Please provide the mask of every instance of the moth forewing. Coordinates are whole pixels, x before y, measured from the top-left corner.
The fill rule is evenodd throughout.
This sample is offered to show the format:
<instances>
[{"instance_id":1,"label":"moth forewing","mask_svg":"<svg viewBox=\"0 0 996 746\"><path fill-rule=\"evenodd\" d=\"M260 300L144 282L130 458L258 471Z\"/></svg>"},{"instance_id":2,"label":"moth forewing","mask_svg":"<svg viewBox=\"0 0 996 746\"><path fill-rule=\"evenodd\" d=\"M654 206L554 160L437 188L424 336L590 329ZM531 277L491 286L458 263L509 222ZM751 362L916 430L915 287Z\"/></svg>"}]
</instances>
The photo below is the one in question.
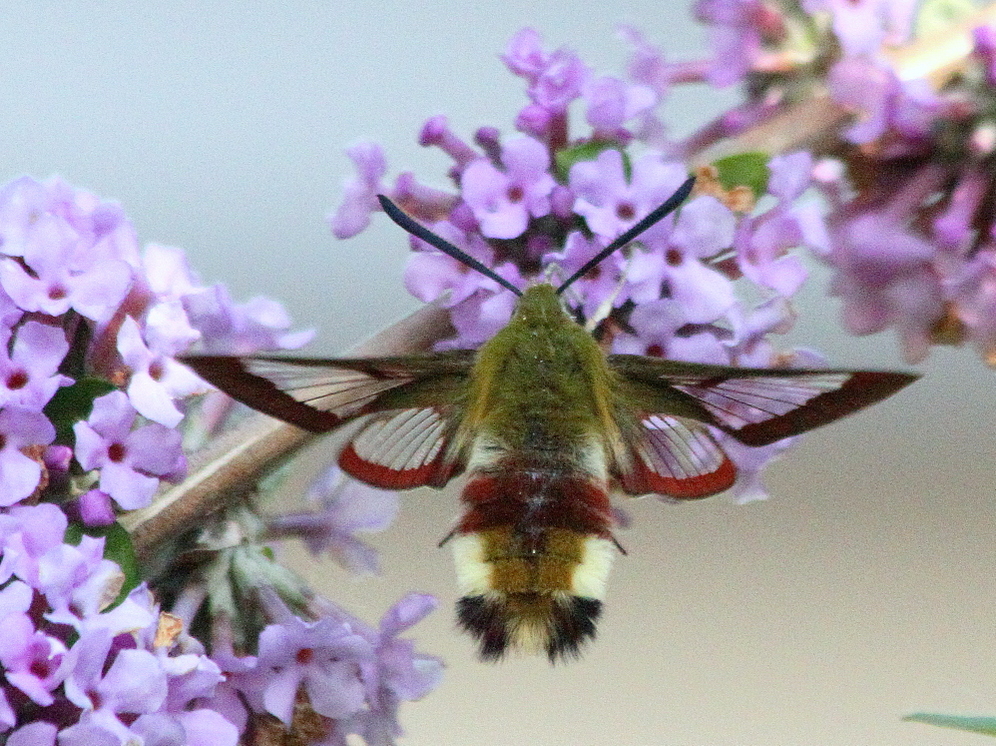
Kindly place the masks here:
<instances>
[{"instance_id":1,"label":"moth forewing","mask_svg":"<svg viewBox=\"0 0 996 746\"><path fill-rule=\"evenodd\" d=\"M282 356L261 356L241 357L217 355L191 355L180 359L203 378L230 395L260 411L316 433L329 431L357 417L377 411L432 406L451 406L462 397L474 358L473 351L455 351L402 357L325 359Z\"/></svg>"},{"instance_id":2,"label":"moth forewing","mask_svg":"<svg viewBox=\"0 0 996 746\"><path fill-rule=\"evenodd\" d=\"M628 393L641 411L685 415L717 427L746 445L761 446L822 426L884 399L917 379L915 375L896 372L835 369L776 369L742 368L682 362L635 355L610 355L607 362L622 378L630 382ZM655 409L654 400L659 402L665 409Z\"/></svg>"}]
</instances>

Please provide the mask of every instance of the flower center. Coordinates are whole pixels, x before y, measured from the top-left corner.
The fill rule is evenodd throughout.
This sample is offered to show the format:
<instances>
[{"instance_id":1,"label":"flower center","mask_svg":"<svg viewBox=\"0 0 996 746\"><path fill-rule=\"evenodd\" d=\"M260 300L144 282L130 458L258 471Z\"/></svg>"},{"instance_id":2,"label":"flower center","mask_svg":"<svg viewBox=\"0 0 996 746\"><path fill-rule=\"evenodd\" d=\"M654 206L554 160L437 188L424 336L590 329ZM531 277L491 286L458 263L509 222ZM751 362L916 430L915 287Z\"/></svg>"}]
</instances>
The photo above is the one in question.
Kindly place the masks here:
<instances>
[{"instance_id":1,"label":"flower center","mask_svg":"<svg viewBox=\"0 0 996 746\"><path fill-rule=\"evenodd\" d=\"M522 201L524 197L524 189L519 185L513 185L508 188L506 193L508 200L512 203L517 203Z\"/></svg>"},{"instance_id":2,"label":"flower center","mask_svg":"<svg viewBox=\"0 0 996 746\"><path fill-rule=\"evenodd\" d=\"M153 380L158 381L163 377L164 371L164 366L161 360L156 360L149 365L148 372L150 376Z\"/></svg>"},{"instance_id":3,"label":"flower center","mask_svg":"<svg viewBox=\"0 0 996 746\"><path fill-rule=\"evenodd\" d=\"M61 300L65 298L68 293L66 288L61 285L57 284L49 287L47 295L50 300Z\"/></svg>"},{"instance_id":4,"label":"flower center","mask_svg":"<svg viewBox=\"0 0 996 746\"><path fill-rule=\"evenodd\" d=\"M15 390L20 389L27 385L29 378L28 374L23 370L15 370L10 373L5 381L6 387L10 390Z\"/></svg>"},{"instance_id":5,"label":"flower center","mask_svg":"<svg viewBox=\"0 0 996 746\"><path fill-rule=\"evenodd\" d=\"M666 251L665 258L666 262L671 266L679 266L683 261L683 254L677 248L671 248Z\"/></svg>"},{"instance_id":6,"label":"flower center","mask_svg":"<svg viewBox=\"0 0 996 746\"><path fill-rule=\"evenodd\" d=\"M627 202L619 202L616 207L616 214L619 219L625 221L630 221L634 219L636 214L634 206Z\"/></svg>"},{"instance_id":7,"label":"flower center","mask_svg":"<svg viewBox=\"0 0 996 746\"><path fill-rule=\"evenodd\" d=\"M314 650L311 648L301 648L296 654L295 658L297 663L300 665L306 665L310 663L314 656Z\"/></svg>"},{"instance_id":8,"label":"flower center","mask_svg":"<svg viewBox=\"0 0 996 746\"><path fill-rule=\"evenodd\" d=\"M31 674L40 679L45 679L50 673L50 667L47 661L43 660L34 660L29 667Z\"/></svg>"},{"instance_id":9,"label":"flower center","mask_svg":"<svg viewBox=\"0 0 996 746\"><path fill-rule=\"evenodd\" d=\"M649 356L658 357L664 357L664 351L661 345L655 343L648 346L645 353Z\"/></svg>"},{"instance_id":10,"label":"flower center","mask_svg":"<svg viewBox=\"0 0 996 746\"><path fill-rule=\"evenodd\" d=\"M124 460L126 453L125 445L119 442L115 442L109 446L107 452L109 460L116 463L120 463Z\"/></svg>"}]
</instances>

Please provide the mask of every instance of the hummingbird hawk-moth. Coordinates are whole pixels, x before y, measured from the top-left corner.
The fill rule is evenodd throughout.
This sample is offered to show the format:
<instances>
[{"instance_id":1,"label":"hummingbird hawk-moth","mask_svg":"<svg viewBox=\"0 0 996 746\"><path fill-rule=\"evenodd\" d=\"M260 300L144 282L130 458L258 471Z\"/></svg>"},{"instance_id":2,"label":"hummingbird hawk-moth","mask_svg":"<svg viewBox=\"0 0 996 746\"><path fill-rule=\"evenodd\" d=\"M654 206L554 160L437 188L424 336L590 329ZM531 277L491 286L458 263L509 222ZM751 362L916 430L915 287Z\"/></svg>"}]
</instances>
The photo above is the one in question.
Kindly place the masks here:
<instances>
[{"instance_id":1,"label":"hummingbird hawk-moth","mask_svg":"<svg viewBox=\"0 0 996 746\"><path fill-rule=\"evenodd\" d=\"M616 490L631 495L655 493L682 500L707 497L733 486L737 470L712 433L722 432L748 446L762 446L816 428L889 396L916 378L906 373L835 369L739 368L625 354L605 354L593 337L565 309L560 297L573 281L674 209L688 196L694 179L689 179L670 199L613 242L559 287L542 281L522 290L420 225L382 196L381 204L394 222L519 296L510 323L479 348L393 357L324 359L278 356L190 355L183 360L210 383L253 408L313 432L325 432L362 417L366 421L339 454L340 467L355 478L380 488L442 487L461 472L469 475L461 498L465 511L448 539L454 553L461 595L456 609L461 626L478 640L482 659L497 660L511 648L546 653L552 661L576 656L584 642L594 637L610 566L616 550L609 494Z\"/></svg>"}]
</instances>

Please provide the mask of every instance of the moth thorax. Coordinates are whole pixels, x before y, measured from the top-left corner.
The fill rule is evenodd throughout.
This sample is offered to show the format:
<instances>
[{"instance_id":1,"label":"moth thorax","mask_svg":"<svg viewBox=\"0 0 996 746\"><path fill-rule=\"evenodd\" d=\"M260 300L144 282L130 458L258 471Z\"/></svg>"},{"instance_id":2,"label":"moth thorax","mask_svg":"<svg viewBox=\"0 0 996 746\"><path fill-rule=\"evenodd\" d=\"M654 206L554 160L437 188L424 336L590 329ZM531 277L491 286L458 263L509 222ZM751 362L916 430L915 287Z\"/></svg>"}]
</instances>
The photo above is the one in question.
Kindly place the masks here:
<instances>
[{"instance_id":1,"label":"moth thorax","mask_svg":"<svg viewBox=\"0 0 996 746\"><path fill-rule=\"evenodd\" d=\"M499 659L509 648L531 653L545 652L552 660L577 655L582 644L595 635L595 623L600 613L605 586L615 549L611 540L564 529L548 529L540 535L524 535L507 528L457 535L452 542L461 594L457 610L460 624L480 642L482 658Z\"/></svg>"}]
</instances>

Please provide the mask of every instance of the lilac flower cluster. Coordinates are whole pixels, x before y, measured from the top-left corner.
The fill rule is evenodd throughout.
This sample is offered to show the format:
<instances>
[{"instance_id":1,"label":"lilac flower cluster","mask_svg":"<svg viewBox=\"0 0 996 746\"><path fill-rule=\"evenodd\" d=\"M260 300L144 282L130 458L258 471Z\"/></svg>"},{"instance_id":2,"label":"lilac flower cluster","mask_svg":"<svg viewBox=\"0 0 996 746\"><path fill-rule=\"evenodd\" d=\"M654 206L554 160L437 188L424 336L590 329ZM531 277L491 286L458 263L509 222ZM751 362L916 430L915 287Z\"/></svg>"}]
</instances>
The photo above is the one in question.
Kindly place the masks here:
<instances>
[{"instance_id":1,"label":"lilac flower cluster","mask_svg":"<svg viewBox=\"0 0 996 746\"><path fill-rule=\"evenodd\" d=\"M518 134L502 137L495 127L478 128L471 145L449 129L443 116L430 119L421 132L420 143L442 149L454 160L449 173L455 192L423 186L408 172L387 184L385 157L377 145L363 144L348 150L359 174L346 185L345 200L330 220L335 235L345 238L363 229L378 206L375 194L384 193L435 232L519 287L541 279L564 280L622 232L667 199L688 176L678 143L662 144L663 126L654 111L666 94L665 63L633 29L625 33L636 49L629 79L598 75L569 50L547 51L537 33L528 28L514 36L502 58L510 70L525 81L529 102L514 119ZM790 301L806 278L806 268L792 250L803 246L826 252L826 229L817 210L796 200L811 184L812 158L800 152L768 159L750 156L728 159L698 171L696 190L679 212L646 231L635 246L610 256L575 283L565 295L567 304L609 350L721 364L764 366L810 362L800 353L776 353L767 335L786 331L793 323ZM478 347L509 320L516 298L495 283L414 239L405 278L408 290L423 301L443 300L458 335L439 344L441 348ZM734 496L741 501L764 496L758 478L761 467L786 445L756 449L728 444L741 469ZM570 111L581 109L586 125L578 134L570 129Z\"/></svg>"},{"instance_id":2,"label":"lilac flower cluster","mask_svg":"<svg viewBox=\"0 0 996 746\"><path fill-rule=\"evenodd\" d=\"M396 718L399 702L423 696L439 681L440 661L415 653L411 642L397 636L435 607L431 597L409 596L387 613L378 631L309 596L246 530L238 546L216 553L196 572L179 571L169 562L149 584L141 583L130 539L117 520L117 513L148 506L162 481L181 481L187 471L181 431L190 397L209 388L175 357L197 343L204 350L239 354L306 343L311 332L293 332L283 307L264 298L236 305L222 286L201 286L178 249L152 244L140 251L133 227L119 207L55 179L43 183L24 177L0 188L0 550L0 740L18 746L114 744L233 745L271 720L289 729L300 712L311 713L315 743L342 744L350 733L368 734L368 744L389 744L400 731ZM331 489L324 490L326 511L310 521L311 531L284 529L283 534L302 535L356 569L376 567L373 551L354 538L354 531L382 529L394 515L393 495ZM235 555L260 578L268 573L280 583L259 583L235 605L224 602L240 592L218 581ZM289 613L285 598L304 616Z\"/></svg>"},{"instance_id":3,"label":"lilac flower cluster","mask_svg":"<svg viewBox=\"0 0 996 746\"><path fill-rule=\"evenodd\" d=\"M996 16L991 9L978 16L973 30L974 54L953 71L929 83L913 65L918 58L894 52L915 40L929 23L938 26L936 5L908 0L810 0L804 3L751 0L699 0L695 11L712 27L715 56L701 67L715 83L747 82L751 96L735 115L724 117L724 137L773 115L825 87L834 101L854 118L840 134L821 143L826 152L842 159L846 169L823 166L819 185L830 203L828 251L823 255L835 271L831 292L843 299L843 325L854 334L869 334L891 327L895 329L908 362L923 360L932 344L973 344L987 363L996 366L996 212L993 207L996 142ZM968 4L957 12L972 13Z\"/></svg>"},{"instance_id":4,"label":"lilac flower cluster","mask_svg":"<svg viewBox=\"0 0 996 746\"><path fill-rule=\"evenodd\" d=\"M172 617L161 614L144 583L119 599L126 578L118 564L104 557L106 539L83 535L78 544L66 543L67 517L57 505L17 505L0 514L0 612L4 633L0 639L0 661L4 676L0 697L0 729L6 733L6 743L27 746L64 746L137 743L154 736L158 744L236 744L238 729L219 712L201 705L224 679L219 667L208 658L196 641L169 629Z\"/></svg>"}]
</instances>

